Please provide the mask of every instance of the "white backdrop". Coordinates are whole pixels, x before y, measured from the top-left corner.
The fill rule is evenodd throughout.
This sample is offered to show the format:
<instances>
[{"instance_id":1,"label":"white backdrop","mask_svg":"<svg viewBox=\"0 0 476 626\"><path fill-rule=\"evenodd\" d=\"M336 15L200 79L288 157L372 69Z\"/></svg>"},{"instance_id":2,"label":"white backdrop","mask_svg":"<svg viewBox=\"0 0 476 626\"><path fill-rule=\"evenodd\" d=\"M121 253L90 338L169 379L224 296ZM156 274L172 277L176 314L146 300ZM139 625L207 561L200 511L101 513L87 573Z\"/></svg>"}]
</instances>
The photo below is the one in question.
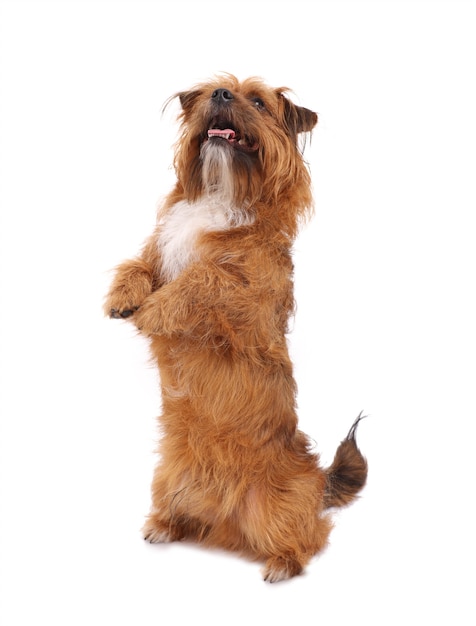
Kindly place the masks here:
<instances>
[{"instance_id":1,"label":"white backdrop","mask_svg":"<svg viewBox=\"0 0 476 626\"><path fill-rule=\"evenodd\" d=\"M1 370L0 621L4 624L95 625L312 623L329 625L474 624L474 534L475 308L475 188L474 2L253 1L27 1L0 2L1 56L0 146L1 184ZM260 566L231 555L183 544L148 546L138 533L148 508L160 403L156 372L148 363L147 345L127 324L102 318L102 302L113 266L136 252L153 227L156 203L173 183L171 146L176 136L173 107L161 116L161 106L170 95L220 71L264 77L271 86L290 86L301 104L317 111L320 121L306 154L314 180L317 215L295 243L297 316L289 339L298 383L301 427L314 438L326 464L360 409L370 415L359 429L359 442L370 463L369 482L359 502L338 514L328 550L309 565L305 576L272 586L261 582Z\"/></svg>"}]
</instances>

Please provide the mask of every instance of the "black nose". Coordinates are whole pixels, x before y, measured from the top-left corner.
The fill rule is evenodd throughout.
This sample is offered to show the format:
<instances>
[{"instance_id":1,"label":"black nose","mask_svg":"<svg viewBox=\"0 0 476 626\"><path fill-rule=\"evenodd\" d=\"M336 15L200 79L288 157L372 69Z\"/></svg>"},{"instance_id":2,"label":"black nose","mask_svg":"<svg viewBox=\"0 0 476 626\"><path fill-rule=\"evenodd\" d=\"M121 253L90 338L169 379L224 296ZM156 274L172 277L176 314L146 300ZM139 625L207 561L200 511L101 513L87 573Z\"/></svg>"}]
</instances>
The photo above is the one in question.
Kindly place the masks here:
<instances>
[{"instance_id":1,"label":"black nose","mask_svg":"<svg viewBox=\"0 0 476 626\"><path fill-rule=\"evenodd\" d=\"M212 94L211 99L215 102L219 104L227 103L228 102L234 99L233 95L230 91L226 89L220 88L221 89L216 89Z\"/></svg>"}]
</instances>

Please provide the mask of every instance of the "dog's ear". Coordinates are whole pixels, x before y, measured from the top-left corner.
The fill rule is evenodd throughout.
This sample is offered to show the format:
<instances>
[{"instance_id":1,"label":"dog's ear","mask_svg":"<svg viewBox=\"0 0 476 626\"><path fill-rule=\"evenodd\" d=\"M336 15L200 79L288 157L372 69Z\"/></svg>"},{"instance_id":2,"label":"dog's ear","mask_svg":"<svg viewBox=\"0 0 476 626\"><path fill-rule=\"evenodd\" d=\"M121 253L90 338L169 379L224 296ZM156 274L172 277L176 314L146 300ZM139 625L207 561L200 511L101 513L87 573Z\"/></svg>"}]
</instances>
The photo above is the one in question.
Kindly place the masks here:
<instances>
[{"instance_id":1,"label":"dog's ear","mask_svg":"<svg viewBox=\"0 0 476 626\"><path fill-rule=\"evenodd\" d=\"M283 106L284 123L291 136L296 137L299 133L306 132L310 132L315 126L317 124L318 118L317 114L309 109L296 105L292 102L284 95L282 90L278 90L277 94Z\"/></svg>"},{"instance_id":2,"label":"dog's ear","mask_svg":"<svg viewBox=\"0 0 476 626\"><path fill-rule=\"evenodd\" d=\"M165 101L162 111L163 113L171 103L178 97L182 110L182 116L183 116L190 112L196 100L202 93L199 89L193 89L193 90L182 92L178 92L174 94Z\"/></svg>"},{"instance_id":3,"label":"dog's ear","mask_svg":"<svg viewBox=\"0 0 476 626\"><path fill-rule=\"evenodd\" d=\"M191 91L181 92L175 95L178 97L182 108L184 112L190 111L194 104L197 98L202 94L202 90L189 90Z\"/></svg>"}]
</instances>

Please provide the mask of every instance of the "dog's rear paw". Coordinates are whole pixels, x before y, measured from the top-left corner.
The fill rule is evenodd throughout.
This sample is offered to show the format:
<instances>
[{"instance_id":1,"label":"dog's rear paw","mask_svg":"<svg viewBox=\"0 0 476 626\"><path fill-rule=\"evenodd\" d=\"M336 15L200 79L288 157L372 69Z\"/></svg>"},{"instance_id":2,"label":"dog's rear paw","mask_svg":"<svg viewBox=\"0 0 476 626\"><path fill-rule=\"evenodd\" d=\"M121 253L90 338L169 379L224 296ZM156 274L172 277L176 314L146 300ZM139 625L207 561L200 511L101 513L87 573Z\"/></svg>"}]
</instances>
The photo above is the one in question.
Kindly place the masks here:
<instances>
[{"instance_id":1,"label":"dog's rear paw","mask_svg":"<svg viewBox=\"0 0 476 626\"><path fill-rule=\"evenodd\" d=\"M178 531L176 527L158 518L154 515L151 515L147 520L142 530L143 536L145 540L151 543L167 543L181 539L182 535Z\"/></svg>"},{"instance_id":2,"label":"dog's rear paw","mask_svg":"<svg viewBox=\"0 0 476 626\"><path fill-rule=\"evenodd\" d=\"M296 558L288 556L285 557L279 556L277 557L272 557L267 560L263 577L265 581L272 583L286 580L301 573L303 569L302 565Z\"/></svg>"},{"instance_id":3,"label":"dog's rear paw","mask_svg":"<svg viewBox=\"0 0 476 626\"><path fill-rule=\"evenodd\" d=\"M171 533L168 530L150 529L146 531L148 532L143 532L144 539L150 543L168 543L173 541L174 539Z\"/></svg>"}]
</instances>

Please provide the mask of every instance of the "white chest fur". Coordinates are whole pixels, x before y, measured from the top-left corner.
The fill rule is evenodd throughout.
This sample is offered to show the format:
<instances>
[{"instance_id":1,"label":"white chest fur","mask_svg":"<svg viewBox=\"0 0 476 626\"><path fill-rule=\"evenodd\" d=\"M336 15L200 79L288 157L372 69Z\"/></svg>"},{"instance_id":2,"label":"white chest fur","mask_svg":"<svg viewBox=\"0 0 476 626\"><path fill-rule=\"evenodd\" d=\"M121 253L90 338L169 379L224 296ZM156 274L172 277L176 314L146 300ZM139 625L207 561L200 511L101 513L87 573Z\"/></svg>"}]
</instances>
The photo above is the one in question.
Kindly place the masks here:
<instances>
[{"instance_id":1,"label":"white chest fur","mask_svg":"<svg viewBox=\"0 0 476 626\"><path fill-rule=\"evenodd\" d=\"M231 208L214 196L207 196L194 203L182 201L175 204L162 219L159 230L157 243L162 261L161 274L163 279L168 282L174 280L190 263L198 258L199 254L197 239L203 232L220 231L250 223L252 220L247 212Z\"/></svg>"}]
</instances>

